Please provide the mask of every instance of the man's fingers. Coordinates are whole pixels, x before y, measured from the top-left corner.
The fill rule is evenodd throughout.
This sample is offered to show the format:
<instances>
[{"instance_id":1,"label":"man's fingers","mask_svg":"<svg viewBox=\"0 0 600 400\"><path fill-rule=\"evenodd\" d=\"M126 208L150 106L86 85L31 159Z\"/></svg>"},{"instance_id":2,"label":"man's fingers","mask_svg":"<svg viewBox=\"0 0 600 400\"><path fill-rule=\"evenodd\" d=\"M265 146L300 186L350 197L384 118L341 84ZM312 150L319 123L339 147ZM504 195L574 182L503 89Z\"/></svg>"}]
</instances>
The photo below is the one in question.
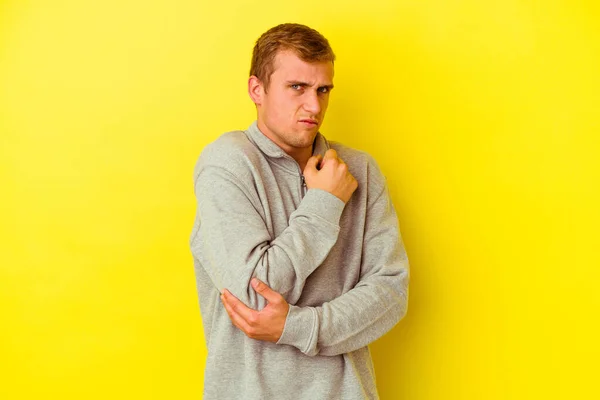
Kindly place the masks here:
<instances>
[{"instance_id":1,"label":"man's fingers","mask_svg":"<svg viewBox=\"0 0 600 400\"><path fill-rule=\"evenodd\" d=\"M342 162L342 160L338 157L337 152L333 149L329 149L325 154L325 155L321 163L321 167L328 163L328 162L333 161Z\"/></svg>"},{"instance_id":2,"label":"man's fingers","mask_svg":"<svg viewBox=\"0 0 600 400\"><path fill-rule=\"evenodd\" d=\"M234 326L246 333L248 332L249 326L247 322L238 314L235 311L229 303L224 294L222 294L221 297L222 302Z\"/></svg>"},{"instance_id":3,"label":"man's fingers","mask_svg":"<svg viewBox=\"0 0 600 400\"><path fill-rule=\"evenodd\" d=\"M336 160L340 163L345 163L338 156L336 151L334 149L330 149L326 151L325 156L318 155L310 157L305 167L305 172L314 172L315 170L319 170L330 160Z\"/></svg>"},{"instance_id":4,"label":"man's fingers","mask_svg":"<svg viewBox=\"0 0 600 400\"><path fill-rule=\"evenodd\" d=\"M338 158L336 150L332 149L328 149L325 154L324 159L333 158Z\"/></svg>"},{"instance_id":5,"label":"man's fingers","mask_svg":"<svg viewBox=\"0 0 600 400\"><path fill-rule=\"evenodd\" d=\"M236 297L228 291L224 290L223 297L225 306L230 308L231 313L229 314L235 316L243 321L243 326L242 330L248 333L248 328L257 321L258 317L258 312L248 307Z\"/></svg>"},{"instance_id":6,"label":"man's fingers","mask_svg":"<svg viewBox=\"0 0 600 400\"><path fill-rule=\"evenodd\" d=\"M305 167L305 170L310 170L310 171L318 169L318 164L321 158L320 154L316 156L313 156L309 158Z\"/></svg>"},{"instance_id":7,"label":"man's fingers","mask_svg":"<svg viewBox=\"0 0 600 400\"><path fill-rule=\"evenodd\" d=\"M280 302L282 298L281 294L273 290L263 282L257 279L258 278L253 278L251 283L255 291L267 300L268 303L274 303L276 304Z\"/></svg>"}]
</instances>

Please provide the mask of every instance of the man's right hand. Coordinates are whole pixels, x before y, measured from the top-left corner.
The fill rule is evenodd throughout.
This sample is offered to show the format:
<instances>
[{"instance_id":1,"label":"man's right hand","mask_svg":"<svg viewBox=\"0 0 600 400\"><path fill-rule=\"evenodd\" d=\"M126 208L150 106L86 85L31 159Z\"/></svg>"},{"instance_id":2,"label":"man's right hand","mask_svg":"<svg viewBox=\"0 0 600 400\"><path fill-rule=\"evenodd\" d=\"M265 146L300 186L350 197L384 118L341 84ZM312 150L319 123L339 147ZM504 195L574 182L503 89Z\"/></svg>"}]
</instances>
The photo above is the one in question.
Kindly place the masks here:
<instances>
[{"instance_id":1,"label":"man's right hand","mask_svg":"<svg viewBox=\"0 0 600 400\"><path fill-rule=\"evenodd\" d=\"M348 166L337 156L337 152L330 148L325 154L321 162L321 156L312 156L308 161L304 170L304 175L306 184L309 189L316 188L324 190L336 196L346 203L348 202L351 196L358 186L357 181L348 170ZM320 165L319 169L316 168Z\"/></svg>"}]
</instances>

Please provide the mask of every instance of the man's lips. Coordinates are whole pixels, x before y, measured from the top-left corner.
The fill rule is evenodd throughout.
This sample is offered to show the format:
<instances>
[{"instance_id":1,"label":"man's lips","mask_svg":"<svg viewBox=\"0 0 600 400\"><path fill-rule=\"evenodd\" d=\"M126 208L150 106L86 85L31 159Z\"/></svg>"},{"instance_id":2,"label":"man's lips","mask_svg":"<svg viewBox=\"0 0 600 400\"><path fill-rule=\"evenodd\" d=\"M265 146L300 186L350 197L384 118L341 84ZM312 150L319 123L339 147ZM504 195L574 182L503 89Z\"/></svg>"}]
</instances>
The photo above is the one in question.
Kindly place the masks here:
<instances>
[{"instance_id":1,"label":"man's lips","mask_svg":"<svg viewBox=\"0 0 600 400\"><path fill-rule=\"evenodd\" d=\"M310 119L303 119L299 121L301 122L317 125L318 123L318 121Z\"/></svg>"}]
</instances>

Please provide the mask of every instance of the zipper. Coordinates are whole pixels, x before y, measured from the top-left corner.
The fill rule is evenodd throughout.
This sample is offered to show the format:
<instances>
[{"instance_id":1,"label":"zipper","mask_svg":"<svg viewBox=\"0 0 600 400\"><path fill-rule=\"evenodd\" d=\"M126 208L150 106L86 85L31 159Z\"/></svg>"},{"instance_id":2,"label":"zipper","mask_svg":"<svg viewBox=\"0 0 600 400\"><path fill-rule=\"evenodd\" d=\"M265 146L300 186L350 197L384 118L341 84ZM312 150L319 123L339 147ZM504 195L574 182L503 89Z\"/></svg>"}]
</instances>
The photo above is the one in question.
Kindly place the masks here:
<instances>
[{"instance_id":1,"label":"zipper","mask_svg":"<svg viewBox=\"0 0 600 400\"><path fill-rule=\"evenodd\" d=\"M301 175L301 183L302 185L301 190L302 196L304 196L306 192L307 187L304 175L302 173Z\"/></svg>"}]
</instances>

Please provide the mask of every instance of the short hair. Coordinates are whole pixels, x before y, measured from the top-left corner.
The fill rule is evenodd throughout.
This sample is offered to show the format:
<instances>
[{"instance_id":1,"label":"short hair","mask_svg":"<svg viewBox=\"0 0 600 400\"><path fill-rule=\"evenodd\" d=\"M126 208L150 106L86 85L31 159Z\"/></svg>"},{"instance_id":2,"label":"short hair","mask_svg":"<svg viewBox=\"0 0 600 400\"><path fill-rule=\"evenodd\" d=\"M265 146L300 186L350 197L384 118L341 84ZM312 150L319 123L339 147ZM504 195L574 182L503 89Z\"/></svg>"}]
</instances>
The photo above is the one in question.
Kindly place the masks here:
<instances>
[{"instance_id":1,"label":"short hair","mask_svg":"<svg viewBox=\"0 0 600 400\"><path fill-rule=\"evenodd\" d=\"M270 83L270 78L274 70L274 61L278 52L282 51L291 50L302 60L306 62L325 62L329 61L333 63L335 60L335 55L332 50L327 39L317 31L305 25L293 23L285 23L276 26L263 33L256 42L253 51L250 72L250 76L255 75L265 86L265 92Z\"/></svg>"}]
</instances>

